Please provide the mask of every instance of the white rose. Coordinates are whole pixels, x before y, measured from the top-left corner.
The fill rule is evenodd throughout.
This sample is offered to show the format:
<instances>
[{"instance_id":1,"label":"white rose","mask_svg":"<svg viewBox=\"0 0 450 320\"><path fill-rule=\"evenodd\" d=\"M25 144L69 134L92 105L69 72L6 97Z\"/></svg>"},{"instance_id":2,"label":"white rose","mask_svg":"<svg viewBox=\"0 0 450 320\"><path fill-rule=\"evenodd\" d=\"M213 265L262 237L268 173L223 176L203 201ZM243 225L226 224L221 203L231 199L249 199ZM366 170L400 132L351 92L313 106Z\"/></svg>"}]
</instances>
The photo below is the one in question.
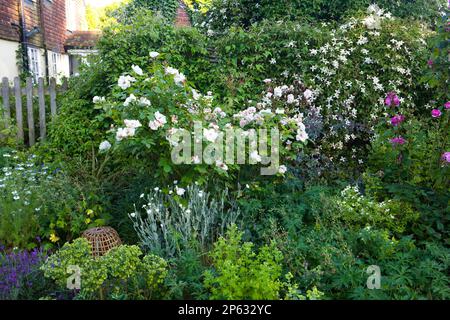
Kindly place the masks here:
<instances>
[{"instance_id":1,"label":"white rose","mask_svg":"<svg viewBox=\"0 0 450 320\"><path fill-rule=\"evenodd\" d=\"M120 141L126 138L131 137L135 135L135 128L130 128L126 127L128 128L119 128L117 131L116 136L116 140L119 141Z\"/></svg>"},{"instance_id":2,"label":"white rose","mask_svg":"<svg viewBox=\"0 0 450 320\"><path fill-rule=\"evenodd\" d=\"M219 133L214 129L204 129L203 134L206 140L210 142L215 142L219 135Z\"/></svg>"},{"instance_id":3,"label":"white rose","mask_svg":"<svg viewBox=\"0 0 450 320\"><path fill-rule=\"evenodd\" d=\"M127 97L124 103L124 106L127 107L131 104L129 103L131 103L137 100L137 98L132 94L128 97Z\"/></svg>"},{"instance_id":4,"label":"white rose","mask_svg":"<svg viewBox=\"0 0 450 320\"><path fill-rule=\"evenodd\" d=\"M129 128L135 129L141 127L142 125L139 120L126 120L128 119L124 120L125 125L128 129Z\"/></svg>"},{"instance_id":5,"label":"white rose","mask_svg":"<svg viewBox=\"0 0 450 320\"><path fill-rule=\"evenodd\" d=\"M111 144L107 141L106 140L102 142L101 142L99 146L99 148L100 152L104 152L110 149L111 148Z\"/></svg>"},{"instance_id":6,"label":"white rose","mask_svg":"<svg viewBox=\"0 0 450 320\"><path fill-rule=\"evenodd\" d=\"M93 103L95 104L99 103L104 102L106 101L105 97L103 97L95 96L93 99Z\"/></svg>"},{"instance_id":7,"label":"white rose","mask_svg":"<svg viewBox=\"0 0 450 320\"><path fill-rule=\"evenodd\" d=\"M274 90L274 96L277 97L281 97L283 92L281 88L280 87L276 87Z\"/></svg>"},{"instance_id":8,"label":"white rose","mask_svg":"<svg viewBox=\"0 0 450 320\"><path fill-rule=\"evenodd\" d=\"M287 172L287 167L285 165L281 165L279 168L278 172L281 174L283 174Z\"/></svg>"},{"instance_id":9,"label":"white rose","mask_svg":"<svg viewBox=\"0 0 450 320\"><path fill-rule=\"evenodd\" d=\"M201 96L200 92L199 94L195 89L192 89L193 99L195 100L199 100Z\"/></svg>"},{"instance_id":10,"label":"white rose","mask_svg":"<svg viewBox=\"0 0 450 320\"><path fill-rule=\"evenodd\" d=\"M308 134L304 131L300 130L297 132L296 139L298 141L305 142L308 138Z\"/></svg>"},{"instance_id":11,"label":"white rose","mask_svg":"<svg viewBox=\"0 0 450 320\"><path fill-rule=\"evenodd\" d=\"M228 171L228 166L226 164L219 160L216 161L216 166L225 171Z\"/></svg>"},{"instance_id":12,"label":"white rose","mask_svg":"<svg viewBox=\"0 0 450 320\"><path fill-rule=\"evenodd\" d=\"M185 82L186 78L182 73L179 73L175 75L174 80L176 84L180 85Z\"/></svg>"},{"instance_id":13,"label":"white rose","mask_svg":"<svg viewBox=\"0 0 450 320\"><path fill-rule=\"evenodd\" d=\"M132 68L135 73L140 76L144 75L143 74L143 71L139 66L135 65L133 65Z\"/></svg>"},{"instance_id":14,"label":"white rose","mask_svg":"<svg viewBox=\"0 0 450 320\"><path fill-rule=\"evenodd\" d=\"M176 69L171 67L166 67L165 70L166 74L168 74L175 75L179 73L180 72Z\"/></svg>"},{"instance_id":15,"label":"white rose","mask_svg":"<svg viewBox=\"0 0 450 320\"><path fill-rule=\"evenodd\" d=\"M131 83L136 81L136 79L128 75L126 76L120 76L118 80L118 85L121 89L125 90L131 86Z\"/></svg>"},{"instance_id":16,"label":"white rose","mask_svg":"<svg viewBox=\"0 0 450 320\"><path fill-rule=\"evenodd\" d=\"M142 106L146 106L147 107L151 105L151 104L150 100L145 97L141 97L139 100L139 104Z\"/></svg>"},{"instance_id":17,"label":"white rose","mask_svg":"<svg viewBox=\"0 0 450 320\"><path fill-rule=\"evenodd\" d=\"M159 129L161 126L161 124L157 121L150 121L149 124L150 129L155 131Z\"/></svg>"},{"instance_id":18,"label":"white rose","mask_svg":"<svg viewBox=\"0 0 450 320\"><path fill-rule=\"evenodd\" d=\"M155 117L156 121L157 121L163 125L167 123L167 119L166 116L165 116L158 111L155 113Z\"/></svg>"},{"instance_id":19,"label":"white rose","mask_svg":"<svg viewBox=\"0 0 450 320\"><path fill-rule=\"evenodd\" d=\"M258 163L262 161L262 159L260 155L259 155L257 151L253 151L250 155L250 159Z\"/></svg>"},{"instance_id":20,"label":"white rose","mask_svg":"<svg viewBox=\"0 0 450 320\"><path fill-rule=\"evenodd\" d=\"M152 59L153 57L153 59L159 56L160 54L157 52L153 52L155 51L151 52L149 53L151 54L149 54Z\"/></svg>"}]
</instances>

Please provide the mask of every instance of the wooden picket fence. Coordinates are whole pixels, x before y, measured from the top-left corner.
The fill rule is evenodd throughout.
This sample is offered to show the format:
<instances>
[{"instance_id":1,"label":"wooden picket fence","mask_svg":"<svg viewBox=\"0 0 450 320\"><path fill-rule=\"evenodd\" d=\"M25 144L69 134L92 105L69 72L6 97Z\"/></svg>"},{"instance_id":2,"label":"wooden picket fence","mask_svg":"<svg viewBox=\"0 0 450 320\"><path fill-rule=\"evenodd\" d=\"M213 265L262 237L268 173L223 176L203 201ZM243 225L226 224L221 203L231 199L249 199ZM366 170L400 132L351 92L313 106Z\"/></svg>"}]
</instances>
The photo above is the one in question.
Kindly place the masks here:
<instances>
[{"instance_id":1,"label":"wooden picket fence","mask_svg":"<svg viewBox=\"0 0 450 320\"><path fill-rule=\"evenodd\" d=\"M64 81L62 86L57 86L55 78L51 78L47 87L44 78L39 78L36 85L33 82L33 77L28 77L23 88L21 81L18 77L14 78L12 88L8 78L4 77L1 83L1 93L3 104L3 116L5 120L5 124L8 128L13 110L15 111L15 124L17 128L17 138L20 143L25 143L25 132L28 132L27 141L27 145L33 146L38 138L42 141L46 139L47 131L47 113L48 109L46 103L46 96L49 96L50 112L51 118L55 117L57 113L57 93L67 90L67 81ZM38 100L38 112L39 136L36 135L34 108L33 101L37 96ZM26 124L24 124L24 108L26 111ZM14 103L11 104L10 98L14 98ZM25 102L21 101L25 95Z\"/></svg>"}]
</instances>

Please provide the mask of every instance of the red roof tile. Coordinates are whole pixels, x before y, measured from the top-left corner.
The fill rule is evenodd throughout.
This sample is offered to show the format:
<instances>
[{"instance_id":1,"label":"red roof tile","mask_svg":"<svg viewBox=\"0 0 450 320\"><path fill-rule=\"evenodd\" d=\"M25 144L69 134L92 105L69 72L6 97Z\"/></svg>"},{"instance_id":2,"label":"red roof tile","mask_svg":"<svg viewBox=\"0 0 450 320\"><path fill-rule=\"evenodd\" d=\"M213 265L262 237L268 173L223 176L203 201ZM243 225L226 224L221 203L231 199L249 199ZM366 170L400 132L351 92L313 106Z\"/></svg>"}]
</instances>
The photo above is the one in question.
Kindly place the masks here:
<instances>
[{"instance_id":1,"label":"red roof tile","mask_svg":"<svg viewBox=\"0 0 450 320\"><path fill-rule=\"evenodd\" d=\"M74 48L90 48L95 47L99 38L102 32L98 31L75 31L68 35L68 36L65 43L65 47Z\"/></svg>"}]
</instances>

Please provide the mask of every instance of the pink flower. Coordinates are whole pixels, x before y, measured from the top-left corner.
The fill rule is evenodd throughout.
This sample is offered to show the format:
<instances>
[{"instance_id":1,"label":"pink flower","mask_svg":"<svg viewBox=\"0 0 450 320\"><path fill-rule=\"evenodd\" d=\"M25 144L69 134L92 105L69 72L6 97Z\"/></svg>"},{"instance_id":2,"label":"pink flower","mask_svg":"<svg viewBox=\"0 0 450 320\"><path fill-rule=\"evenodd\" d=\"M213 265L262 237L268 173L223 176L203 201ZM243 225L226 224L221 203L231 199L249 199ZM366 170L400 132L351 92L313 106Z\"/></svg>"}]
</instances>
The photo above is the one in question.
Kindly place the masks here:
<instances>
[{"instance_id":1,"label":"pink flower","mask_svg":"<svg viewBox=\"0 0 450 320\"><path fill-rule=\"evenodd\" d=\"M446 109L450 109L450 101L449 101L445 103L444 106Z\"/></svg>"},{"instance_id":2,"label":"pink flower","mask_svg":"<svg viewBox=\"0 0 450 320\"><path fill-rule=\"evenodd\" d=\"M450 152L445 152L442 156L442 160L448 163L450 163Z\"/></svg>"},{"instance_id":3,"label":"pink flower","mask_svg":"<svg viewBox=\"0 0 450 320\"><path fill-rule=\"evenodd\" d=\"M437 118L439 118L442 114L442 112L438 109L433 109L431 113L432 115L432 117Z\"/></svg>"},{"instance_id":4,"label":"pink flower","mask_svg":"<svg viewBox=\"0 0 450 320\"><path fill-rule=\"evenodd\" d=\"M400 105L400 100L396 93L394 92L389 92L385 100L385 104L388 106L393 106L391 105L398 106Z\"/></svg>"},{"instance_id":5,"label":"pink flower","mask_svg":"<svg viewBox=\"0 0 450 320\"><path fill-rule=\"evenodd\" d=\"M391 118L391 121L390 119L392 125L394 126L398 126L400 124L405 120L405 116L401 115L395 115L395 116Z\"/></svg>"},{"instance_id":6,"label":"pink flower","mask_svg":"<svg viewBox=\"0 0 450 320\"><path fill-rule=\"evenodd\" d=\"M428 63L428 66L432 67L434 63L432 59L428 60L427 65Z\"/></svg>"},{"instance_id":7,"label":"pink flower","mask_svg":"<svg viewBox=\"0 0 450 320\"><path fill-rule=\"evenodd\" d=\"M400 137L396 137L390 140L391 144L395 146L396 145L402 145L406 143L406 141L403 137L399 136Z\"/></svg>"}]
</instances>

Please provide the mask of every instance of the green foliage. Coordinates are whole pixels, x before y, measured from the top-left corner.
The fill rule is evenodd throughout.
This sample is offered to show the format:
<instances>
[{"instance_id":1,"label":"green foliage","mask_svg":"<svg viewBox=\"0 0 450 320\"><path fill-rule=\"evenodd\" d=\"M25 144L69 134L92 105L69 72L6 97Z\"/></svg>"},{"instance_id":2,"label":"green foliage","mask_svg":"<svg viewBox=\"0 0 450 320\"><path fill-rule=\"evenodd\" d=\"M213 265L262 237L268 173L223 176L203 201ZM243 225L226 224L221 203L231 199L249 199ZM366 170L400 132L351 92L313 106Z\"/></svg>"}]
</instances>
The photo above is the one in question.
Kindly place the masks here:
<instances>
[{"instance_id":1,"label":"green foliage","mask_svg":"<svg viewBox=\"0 0 450 320\"><path fill-rule=\"evenodd\" d=\"M341 212L343 221L347 225L351 228L359 229L366 228L373 228L392 231L395 234L402 234L405 230L407 226L418 219L419 214L413 211L410 205L401 201L393 200L388 200L384 202L379 202L375 201L369 197L361 195L357 187L348 187L341 192L341 198L337 200L337 211Z\"/></svg>"},{"instance_id":2,"label":"green foliage","mask_svg":"<svg viewBox=\"0 0 450 320\"><path fill-rule=\"evenodd\" d=\"M263 80L278 78L285 70L289 71L289 75L302 74L308 71L307 66L302 60L298 59L299 54L307 54L310 46L317 46L328 38L328 34L319 28L303 23L289 22L276 23L266 22L253 26L248 30L236 27L231 29L223 36L210 38L210 46L214 48L213 57L216 61L213 71L209 80L209 88L221 99L236 110L242 109L247 102L254 99L264 88ZM275 59L277 64L270 64L271 59ZM295 48L289 47L289 43L295 43Z\"/></svg>"},{"instance_id":3,"label":"green foliage","mask_svg":"<svg viewBox=\"0 0 450 320\"><path fill-rule=\"evenodd\" d=\"M407 183L421 187L432 188L439 192L443 192L450 189L450 182L447 178L450 173L450 168L442 158L443 153L450 148L450 133L449 129L450 119L450 112L441 107L443 114L439 119L432 118L430 109L428 107L428 116L409 120L411 116L407 116L407 121L400 127L395 127L383 123L378 130L379 134L376 139L372 142L370 155L369 159L371 172L383 175L385 181ZM402 135L407 141L405 145L393 147L389 139Z\"/></svg>"},{"instance_id":4,"label":"green foliage","mask_svg":"<svg viewBox=\"0 0 450 320\"><path fill-rule=\"evenodd\" d=\"M217 299L238 300L242 299L259 300L266 299L271 300L280 299L283 287L287 285L287 298L292 299L304 299L294 285L290 284L291 275L286 275L287 284L281 281L282 272L281 263L283 256L281 252L276 248L274 242L269 246L262 246L257 253L253 249L254 245L250 242L241 243L243 233L239 232L235 225L229 229L225 238L222 237L215 243L214 248L210 254L212 261L213 270L206 270L204 282L206 288L210 290L211 294L210 299ZM315 290L308 294L310 298L320 298L321 294Z\"/></svg>"},{"instance_id":5,"label":"green foliage","mask_svg":"<svg viewBox=\"0 0 450 320\"><path fill-rule=\"evenodd\" d=\"M60 238L69 240L78 235L87 228L102 225L107 217L99 207L95 213L87 210L94 208L92 199L86 197L87 186L80 187L73 184L72 180L59 168L55 166L50 167L39 162L34 155L26 156L13 151L0 152L0 158L9 159L3 166L0 175L0 191L2 195L0 203L0 241L9 246L27 247L32 249L36 244L36 237L40 237L46 241L57 242Z\"/></svg>"},{"instance_id":6,"label":"green foliage","mask_svg":"<svg viewBox=\"0 0 450 320\"><path fill-rule=\"evenodd\" d=\"M259 226L248 230L259 242L276 241L277 247L284 255L284 265L294 276L295 281L302 287L316 287L325 294L327 298L338 299L447 299L449 277L445 271L448 267L449 249L434 239L430 241L415 240L408 235L413 233L419 235L417 227L420 223L415 214L400 211L398 205L402 209L411 206L402 199L395 196L396 210L399 214L395 222L382 219L384 210L372 210L372 216L367 217L359 212L379 207L374 198L380 198L383 193L377 183L366 184L366 195L363 199L358 195L353 202L349 197L342 198L331 189L320 187L309 188L305 193L292 190L288 193L286 187L279 186L274 193L262 192L252 192L251 200L243 198L241 203L249 205L243 207L243 216L248 218L245 226ZM381 269L381 290L369 290L366 286L367 277L366 270L369 265L378 265ZM373 221L369 229L366 223L369 219ZM363 202L365 204L356 212L356 207ZM342 210L341 204L346 202L346 207ZM281 200L279 193L284 190ZM425 239L423 234L417 237ZM406 195L411 190L405 190ZM394 197L389 194L388 199Z\"/></svg>"},{"instance_id":7,"label":"green foliage","mask_svg":"<svg viewBox=\"0 0 450 320\"><path fill-rule=\"evenodd\" d=\"M323 0L296 1L286 0L273 1L269 0L213 0L208 7L208 10L202 22L198 22L201 26L214 31L223 32L233 26L240 26L246 28L254 24L267 19L272 21L285 20L295 20L304 19L312 22L329 21L340 21L344 19L355 12L365 10L369 5L376 4L385 10L390 12L395 16L403 18L411 18L424 20L428 22L432 22L439 17L439 10L445 8L445 1L439 0L401 0L397 1L385 0L335 0L331 1Z\"/></svg>"},{"instance_id":8,"label":"green foliage","mask_svg":"<svg viewBox=\"0 0 450 320\"><path fill-rule=\"evenodd\" d=\"M450 77L450 62L448 58L448 53L450 45L448 40L449 26L449 18L450 10L448 7L444 9L445 15L440 20L437 27L437 33L430 41L432 48L433 48L429 62L429 67L423 79L427 84L436 89L437 97L438 101L450 101L449 79Z\"/></svg>"},{"instance_id":9,"label":"green foliage","mask_svg":"<svg viewBox=\"0 0 450 320\"><path fill-rule=\"evenodd\" d=\"M99 56L102 62L99 66L99 74L95 75L100 82L96 86L103 88L103 92L99 90L95 95L105 95L105 91L111 84L115 83L119 75L128 70L131 65L145 65L149 52L154 51L164 54L169 63L176 66L194 82L200 85L204 82L204 78L207 73L209 62L206 48L207 42L204 37L196 30L192 28L178 28L166 23L160 18L155 16L147 10L140 10L133 18L133 24L115 24L103 30L103 35L98 44Z\"/></svg>"},{"instance_id":10,"label":"green foliage","mask_svg":"<svg viewBox=\"0 0 450 320\"><path fill-rule=\"evenodd\" d=\"M120 15L121 20L125 18L131 21L135 20L134 19L134 15L138 12L144 9L149 9L156 13L160 14L166 19L170 22L173 22L176 16L177 10L179 6L179 0L132 0L124 7L122 16Z\"/></svg>"},{"instance_id":11,"label":"green foliage","mask_svg":"<svg viewBox=\"0 0 450 320\"><path fill-rule=\"evenodd\" d=\"M441 0L374 1L385 11L381 11L368 0L306 1L232 0L188 1L197 28L175 28L172 24L177 1L136 0L113 13L99 43L99 54L92 57L79 76L72 79L57 119L50 124L48 141L35 149L43 162L55 162L49 171L60 166L65 174L40 175L29 183L11 159L0 156L0 165L7 169L0 173L0 193L5 191L0 206L0 241L7 239L8 246L34 246L33 236L70 239L90 224L105 223L105 212L110 212L122 238L131 243L141 241L146 249L170 260L143 254L137 246L120 246L99 259L91 258L88 243L81 239L66 245L51 258L42 269L64 289L68 264L82 266L82 290L76 294L76 299L106 298L111 299L175 298L198 299L355 299L449 299L449 167L442 159L442 152L448 151L449 113L444 104L448 99L448 14L438 25L437 33L431 31ZM283 183L281 171L273 180L255 176L256 166L214 165L174 166L169 149L178 143L171 134L182 128L190 131L195 120L205 121L218 131L229 125L242 128L277 127L282 129L281 163L289 168ZM196 181L213 191L227 185L239 202L242 233L235 227L217 241L209 255L205 254L228 226L236 221L234 200L220 192L207 192L196 186L184 188ZM381 290L369 290L366 285L369 265L381 267ZM386 93L393 91L402 99L399 107L385 106ZM387 123L394 113L407 117L400 127ZM393 147L389 140L402 134L408 143ZM440 109L443 115L437 119L430 116L431 108ZM429 56L427 43L434 47L428 69L425 57ZM120 77L131 83L120 88L116 80ZM0 130L0 137L12 137L15 132ZM261 118L261 110L270 110L272 116ZM302 125L308 137L297 134ZM44 215L32 212L41 205ZM24 198L18 188L32 193ZM149 58L149 52L158 52L160 56ZM145 203L134 204L140 195ZM314 288L302 293L298 288ZM297 127L291 123L297 114Z\"/></svg>"},{"instance_id":12,"label":"green foliage","mask_svg":"<svg viewBox=\"0 0 450 320\"><path fill-rule=\"evenodd\" d=\"M207 258L204 253L199 253L194 242L193 248L188 247L181 251L179 256L171 259L171 268L167 279L168 293L168 297L173 298L171 299L203 300L207 299L208 295L203 283L203 273L207 270L208 266L206 259Z\"/></svg>"},{"instance_id":13,"label":"green foliage","mask_svg":"<svg viewBox=\"0 0 450 320\"><path fill-rule=\"evenodd\" d=\"M211 299L226 299L230 300L249 299L278 299L281 286L281 268L282 254L273 245L270 247L266 246L262 247L258 253L253 252L253 244L248 242L241 244L242 232L241 234L234 225L227 234L227 238L220 238L214 247L214 249L210 255L215 272L205 272L205 286L211 290Z\"/></svg>"},{"instance_id":14,"label":"green foliage","mask_svg":"<svg viewBox=\"0 0 450 320\"><path fill-rule=\"evenodd\" d=\"M41 267L46 277L53 279L61 288L65 288L67 284L67 266L78 266L81 270L81 289L78 295L82 298L112 298L122 296L132 299L147 299L156 298L163 293L163 283L167 273L167 262L161 258L153 255L147 255L141 260L142 251L136 246L122 245L112 249L103 256L96 258L92 258L90 244L86 239L80 238L71 243L67 243L58 251L49 257L45 264Z\"/></svg>"}]
</instances>

